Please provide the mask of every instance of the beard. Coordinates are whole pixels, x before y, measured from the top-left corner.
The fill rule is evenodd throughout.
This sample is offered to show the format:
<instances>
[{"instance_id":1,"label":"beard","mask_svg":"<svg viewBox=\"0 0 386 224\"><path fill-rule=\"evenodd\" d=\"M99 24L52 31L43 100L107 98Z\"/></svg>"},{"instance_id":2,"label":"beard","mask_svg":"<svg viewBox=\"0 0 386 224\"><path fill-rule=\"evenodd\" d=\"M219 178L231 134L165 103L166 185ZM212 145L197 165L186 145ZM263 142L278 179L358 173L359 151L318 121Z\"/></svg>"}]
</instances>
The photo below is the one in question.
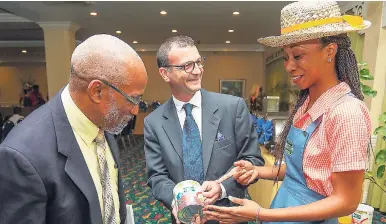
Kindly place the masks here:
<instances>
[{"instance_id":1,"label":"beard","mask_svg":"<svg viewBox=\"0 0 386 224\"><path fill-rule=\"evenodd\" d=\"M112 100L110 104L108 112L106 116L104 117L105 131L116 135L121 133L124 128L128 125L128 122L134 117L131 114L122 116L114 100Z\"/></svg>"}]
</instances>

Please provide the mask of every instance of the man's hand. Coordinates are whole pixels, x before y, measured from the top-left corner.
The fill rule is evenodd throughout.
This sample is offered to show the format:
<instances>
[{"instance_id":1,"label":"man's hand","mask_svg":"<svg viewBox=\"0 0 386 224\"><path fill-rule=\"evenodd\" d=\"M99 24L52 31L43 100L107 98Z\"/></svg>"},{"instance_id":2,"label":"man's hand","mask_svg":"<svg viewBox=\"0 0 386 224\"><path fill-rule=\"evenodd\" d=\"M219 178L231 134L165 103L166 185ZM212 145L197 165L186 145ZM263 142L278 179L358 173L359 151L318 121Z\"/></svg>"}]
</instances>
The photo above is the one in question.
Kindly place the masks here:
<instances>
[{"instance_id":1,"label":"man's hand","mask_svg":"<svg viewBox=\"0 0 386 224\"><path fill-rule=\"evenodd\" d=\"M177 206L173 205L175 206L172 206L173 210L172 208L172 213L176 220L176 224L181 224L181 223L178 218L177 213Z\"/></svg>"},{"instance_id":2,"label":"man's hand","mask_svg":"<svg viewBox=\"0 0 386 224\"><path fill-rule=\"evenodd\" d=\"M221 187L219 183L215 181L205 181L202 185L203 193L202 195L206 198L204 203L207 205L212 204L214 204L221 196L222 192Z\"/></svg>"},{"instance_id":3,"label":"man's hand","mask_svg":"<svg viewBox=\"0 0 386 224\"><path fill-rule=\"evenodd\" d=\"M220 183L226 180L231 177L236 173L237 173L238 169L239 169L238 167L234 167L232 170L225 174L216 181L219 183Z\"/></svg>"}]
</instances>

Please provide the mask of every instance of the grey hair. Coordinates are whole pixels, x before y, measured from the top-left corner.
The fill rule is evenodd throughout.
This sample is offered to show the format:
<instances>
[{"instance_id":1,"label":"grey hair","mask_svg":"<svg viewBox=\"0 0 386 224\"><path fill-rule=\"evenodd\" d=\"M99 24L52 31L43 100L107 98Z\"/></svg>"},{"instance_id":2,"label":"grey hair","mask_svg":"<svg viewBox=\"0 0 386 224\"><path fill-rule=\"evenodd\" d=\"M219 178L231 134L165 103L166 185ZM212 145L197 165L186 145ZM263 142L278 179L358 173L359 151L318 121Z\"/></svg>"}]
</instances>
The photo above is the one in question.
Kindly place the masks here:
<instances>
[{"instance_id":1,"label":"grey hair","mask_svg":"<svg viewBox=\"0 0 386 224\"><path fill-rule=\"evenodd\" d=\"M129 70L133 65L136 60L142 61L139 56L128 44L114 36L103 34L92 36L85 40L84 42L77 46L72 55L71 60L70 85L76 88L80 86L80 81L83 80L90 81L94 79L101 79L112 83L116 85L125 84L130 84L134 77L130 76L127 76Z\"/></svg>"},{"instance_id":2,"label":"grey hair","mask_svg":"<svg viewBox=\"0 0 386 224\"><path fill-rule=\"evenodd\" d=\"M351 91L355 96L357 98L363 101L364 98L360 88L360 79L355 55L351 48L351 42L347 34L341 34L334 36L322 37L320 40L322 47L326 47L329 43L336 43L338 47L337 53L335 57L335 67L337 74L337 78L341 81L347 83L350 87ZM283 159L284 154L284 150L286 139L293 121L294 116L298 110L303 104L307 98L309 94L308 88L304 90L301 90L297 99L296 103L292 112L288 119L284 125L283 130L279 136L278 142L275 144L274 157L275 155L276 164L280 164Z\"/></svg>"},{"instance_id":3,"label":"grey hair","mask_svg":"<svg viewBox=\"0 0 386 224\"><path fill-rule=\"evenodd\" d=\"M194 41L191 37L187 36L174 36L165 40L161 45L157 53L157 64L159 68L163 67L167 67L169 64L168 55L172 47L176 46L180 48L188 47L192 47L196 45Z\"/></svg>"}]
</instances>

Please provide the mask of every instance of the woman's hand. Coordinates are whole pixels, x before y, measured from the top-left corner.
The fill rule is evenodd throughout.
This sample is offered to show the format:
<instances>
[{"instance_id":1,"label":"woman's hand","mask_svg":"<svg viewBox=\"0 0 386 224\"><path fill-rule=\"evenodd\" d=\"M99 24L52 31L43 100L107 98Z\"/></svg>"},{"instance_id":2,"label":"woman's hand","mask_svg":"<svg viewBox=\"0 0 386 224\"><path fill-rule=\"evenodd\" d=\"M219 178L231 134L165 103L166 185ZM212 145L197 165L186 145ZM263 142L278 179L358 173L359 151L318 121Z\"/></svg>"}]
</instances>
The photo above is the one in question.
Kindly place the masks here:
<instances>
[{"instance_id":1,"label":"woman's hand","mask_svg":"<svg viewBox=\"0 0 386 224\"><path fill-rule=\"evenodd\" d=\"M201 217L201 216L197 214L193 216L192 221L191 223L194 224L205 224L206 221L207 223L207 221L206 217Z\"/></svg>"},{"instance_id":2,"label":"woman's hand","mask_svg":"<svg viewBox=\"0 0 386 224\"><path fill-rule=\"evenodd\" d=\"M257 212L260 207L256 202L246 199L241 199L233 197L229 197L229 200L236 204L242 205L235 207L223 207L212 205L206 205L204 209L204 214L207 220L216 220L221 222L219 223L237 223L241 222L254 221L256 220Z\"/></svg>"},{"instance_id":3,"label":"woman's hand","mask_svg":"<svg viewBox=\"0 0 386 224\"><path fill-rule=\"evenodd\" d=\"M239 160L241 161L236 161L234 164L235 168L236 168L234 173L233 174L233 178L239 183L243 185L248 185L255 180L258 176L257 166L256 168L251 162L243 160Z\"/></svg>"}]
</instances>

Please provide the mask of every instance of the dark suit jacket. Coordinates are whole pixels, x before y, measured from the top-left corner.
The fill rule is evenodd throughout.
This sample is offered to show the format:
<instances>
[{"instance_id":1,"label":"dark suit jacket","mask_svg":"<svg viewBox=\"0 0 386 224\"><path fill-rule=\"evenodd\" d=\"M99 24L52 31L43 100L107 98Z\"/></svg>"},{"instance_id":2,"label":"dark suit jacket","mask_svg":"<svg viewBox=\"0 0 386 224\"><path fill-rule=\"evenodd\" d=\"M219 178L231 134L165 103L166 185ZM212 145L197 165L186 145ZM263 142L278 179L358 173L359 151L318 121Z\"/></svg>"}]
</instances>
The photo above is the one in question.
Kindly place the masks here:
<instances>
[{"instance_id":1,"label":"dark suit jacket","mask_svg":"<svg viewBox=\"0 0 386 224\"><path fill-rule=\"evenodd\" d=\"M95 186L66 115L62 103L60 91L54 98L28 116L12 130L0 147L0 224L42 223L65 224L102 224L101 210ZM120 172L118 172L118 184L120 200L120 212L121 222L125 223L126 215L125 202ZM112 135L105 133L109 145L117 165L119 166L119 151L116 141Z\"/></svg>"},{"instance_id":2,"label":"dark suit jacket","mask_svg":"<svg viewBox=\"0 0 386 224\"><path fill-rule=\"evenodd\" d=\"M253 165L264 165L264 161L260 153L257 138L257 134L254 127L247 107L243 99L233 96L209 92L202 89L202 142L203 160L205 180L215 180L219 178L231 169L234 162L242 159L250 161ZM148 179L147 183L151 187L154 197L170 209L173 198L173 189L175 185L183 180L182 141L182 130L178 118L177 112L172 97L166 102L145 118L144 126L145 150ZM246 187L238 184L232 177L222 183L223 184L228 196L243 197ZM223 199L216 204L229 206L229 200ZM217 133L221 133L225 138L221 141L217 141Z\"/></svg>"}]
</instances>

